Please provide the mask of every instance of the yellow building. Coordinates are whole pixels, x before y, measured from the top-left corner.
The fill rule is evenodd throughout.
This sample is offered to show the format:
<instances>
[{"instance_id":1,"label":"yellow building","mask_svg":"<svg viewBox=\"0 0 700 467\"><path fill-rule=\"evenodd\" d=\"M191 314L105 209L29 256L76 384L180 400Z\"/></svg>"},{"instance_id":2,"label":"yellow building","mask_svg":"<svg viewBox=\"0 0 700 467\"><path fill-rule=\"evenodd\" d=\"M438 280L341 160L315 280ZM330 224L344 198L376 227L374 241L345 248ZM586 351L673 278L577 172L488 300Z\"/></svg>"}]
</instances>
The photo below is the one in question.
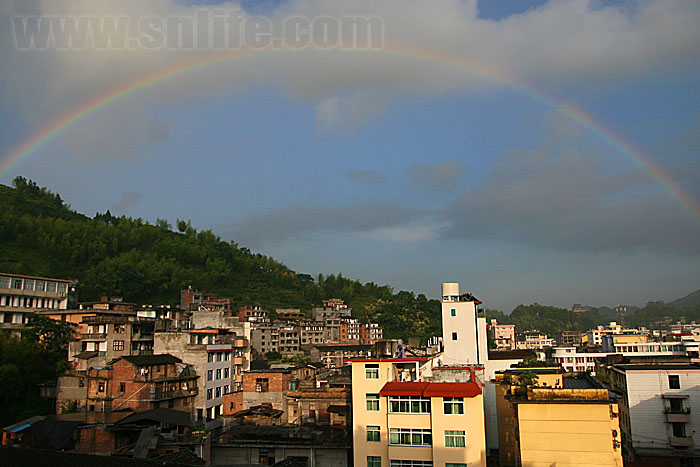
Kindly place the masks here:
<instances>
[{"instance_id":1,"label":"yellow building","mask_svg":"<svg viewBox=\"0 0 700 467\"><path fill-rule=\"evenodd\" d=\"M439 375L433 375L433 358L402 358L352 359L353 436L354 460L355 467L459 467L486 465L484 418L484 409L481 383L470 368L440 368ZM447 375L452 369L455 376L454 382L444 382L451 377Z\"/></svg>"},{"instance_id":2,"label":"yellow building","mask_svg":"<svg viewBox=\"0 0 700 467\"><path fill-rule=\"evenodd\" d=\"M526 466L530 467L549 466L622 466L621 441L618 404L610 399L608 391L597 381L585 373L573 374L554 368L524 368L504 371L496 377L498 400L497 404L499 424L499 453L501 466Z\"/></svg>"}]
</instances>

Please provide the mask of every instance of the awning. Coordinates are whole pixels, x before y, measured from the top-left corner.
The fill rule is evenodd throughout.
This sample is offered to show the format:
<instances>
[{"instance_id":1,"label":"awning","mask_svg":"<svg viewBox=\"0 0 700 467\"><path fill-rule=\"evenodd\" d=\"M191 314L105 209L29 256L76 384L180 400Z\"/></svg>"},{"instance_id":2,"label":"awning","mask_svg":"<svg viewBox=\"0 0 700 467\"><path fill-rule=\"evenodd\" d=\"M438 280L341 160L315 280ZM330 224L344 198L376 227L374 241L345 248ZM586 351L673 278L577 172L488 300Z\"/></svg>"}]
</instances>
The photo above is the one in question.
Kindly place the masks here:
<instances>
[{"instance_id":1,"label":"awning","mask_svg":"<svg viewBox=\"0 0 700 467\"><path fill-rule=\"evenodd\" d=\"M664 399L685 399L689 398L689 395L683 394L663 394L662 397Z\"/></svg>"},{"instance_id":2,"label":"awning","mask_svg":"<svg viewBox=\"0 0 700 467\"><path fill-rule=\"evenodd\" d=\"M430 383L423 393L423 396L428 397L474 397L483 393L479 385L473 382L457 383L443 382L445 383Z\"/></svg>"},{"instance_id":3,"label":"awning","mask_svg":"<svg viewBox=\"0 0 700 467\"><path fill-rule=\"evenodd\" d=\"M387 382L380 391L380 396L421 396L429 383L425 382Z\"/></svg>"}]
</instances>

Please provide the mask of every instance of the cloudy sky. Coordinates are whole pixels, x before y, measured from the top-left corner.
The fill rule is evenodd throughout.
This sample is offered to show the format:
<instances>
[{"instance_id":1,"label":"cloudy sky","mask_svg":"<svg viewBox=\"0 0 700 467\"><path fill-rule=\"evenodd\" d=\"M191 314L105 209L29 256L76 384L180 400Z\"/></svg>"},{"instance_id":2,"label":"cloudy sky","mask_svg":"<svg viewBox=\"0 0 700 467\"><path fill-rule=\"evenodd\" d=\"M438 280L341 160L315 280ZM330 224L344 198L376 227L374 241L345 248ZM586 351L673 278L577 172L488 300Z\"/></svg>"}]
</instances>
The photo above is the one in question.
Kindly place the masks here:
<instances>
[{"instance_id":1,"label":"cloudy sky","mask_svg":"<svg viewBox=\"0 0 700 467\"><path fill-rule=\"evenodd\" d=\"M337 273L438 297L441 281L459 281L491 307L509 312L516 304L536 302L568 307L577 302L591 305L644 304L650 300L672 300L700 288L700 27L700 4L696 1L571 1L442 0L274 1L233 3L170 0L103 2L84 0L8 0L0 4L0 183L7 184L18 174L60 193L76 210L91 215L103 211L143 218L191 219L194 225L280 260L295 270L310 273ZM144 18L194 17L235 12L242 25L267 21L275 32L291 18L327 19L372 18L381 26L380 42L369 49L340 43L328 48L312 29L309 47L269 47L263 51L227 49L228 58L215 60L223 50L204 47L135 45L96 47L94 43L26 47L16 28L39 18L128 18L130 30ZM91 102L104 103L25 153L24 145ZM144 83L114 100L107 99L135 83Z\"/></svg>"}]
</instances>

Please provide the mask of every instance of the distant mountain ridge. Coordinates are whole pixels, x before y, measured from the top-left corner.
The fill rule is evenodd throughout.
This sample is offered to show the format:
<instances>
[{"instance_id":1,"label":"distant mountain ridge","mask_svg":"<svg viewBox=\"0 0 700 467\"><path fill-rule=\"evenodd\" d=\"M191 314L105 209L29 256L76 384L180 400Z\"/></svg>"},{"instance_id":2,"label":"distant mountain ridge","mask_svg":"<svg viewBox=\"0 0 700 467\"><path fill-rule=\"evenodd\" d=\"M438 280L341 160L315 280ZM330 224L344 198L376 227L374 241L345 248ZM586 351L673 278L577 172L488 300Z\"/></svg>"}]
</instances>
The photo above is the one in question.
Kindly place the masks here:
<instances>
[{"instance_id":1,"label":"distant mountain ridge","mask_svg":"<svg viewBox=\"0 0 700 467\"><path fill-rule=\"evenodd\" d=\"M672 301L668 303L668 305L677 308L686 308L695 306L700 304L700 289L699 289L681 298Z\"/></svg>"}]
</instances>

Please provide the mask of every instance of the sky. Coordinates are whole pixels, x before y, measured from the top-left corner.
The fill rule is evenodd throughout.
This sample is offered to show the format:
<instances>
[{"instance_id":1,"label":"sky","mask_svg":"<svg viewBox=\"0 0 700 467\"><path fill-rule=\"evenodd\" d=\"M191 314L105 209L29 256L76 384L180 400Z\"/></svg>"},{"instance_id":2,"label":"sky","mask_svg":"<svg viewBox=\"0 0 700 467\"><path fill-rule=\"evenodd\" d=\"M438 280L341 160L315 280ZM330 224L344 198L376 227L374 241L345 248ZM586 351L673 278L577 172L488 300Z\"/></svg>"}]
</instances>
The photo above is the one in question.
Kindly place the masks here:
<instances>
[{"instance_id":1,"label":"sky","mask_svg":"<svg viewBox=\"0 0 700 467\"><path fill-rule=\"evenodd\" d=\"M438 297L442 281L455 281L481 299L486 307L510 312L518 304L540 303L570 308L575 302L593 306L642 305L651 300L671 301L700 288L700 32L700 4L695 1L554 0L530 2L455 0L420 1L362 0L333 3L319 0L243 2L161 0L108 2L82 0L8 0L0 8L0 183L8 185L20 174L58 193L77 211L90 215L104 211L147 219L190 219L193 225L281 261L294 270L315 275L333 273ZM226 48L170 46L95 44L24 43L16 28L46 18L128 18L130 28L145 18L163 19L224 11L246 22L246 39L254 21L266 21L276 31L296 17L336 24L369 17L380 30L373 43L329 43L328 29L310 29L311 43L301 47L250 44Z\"/></svg>"}]
</instances>

